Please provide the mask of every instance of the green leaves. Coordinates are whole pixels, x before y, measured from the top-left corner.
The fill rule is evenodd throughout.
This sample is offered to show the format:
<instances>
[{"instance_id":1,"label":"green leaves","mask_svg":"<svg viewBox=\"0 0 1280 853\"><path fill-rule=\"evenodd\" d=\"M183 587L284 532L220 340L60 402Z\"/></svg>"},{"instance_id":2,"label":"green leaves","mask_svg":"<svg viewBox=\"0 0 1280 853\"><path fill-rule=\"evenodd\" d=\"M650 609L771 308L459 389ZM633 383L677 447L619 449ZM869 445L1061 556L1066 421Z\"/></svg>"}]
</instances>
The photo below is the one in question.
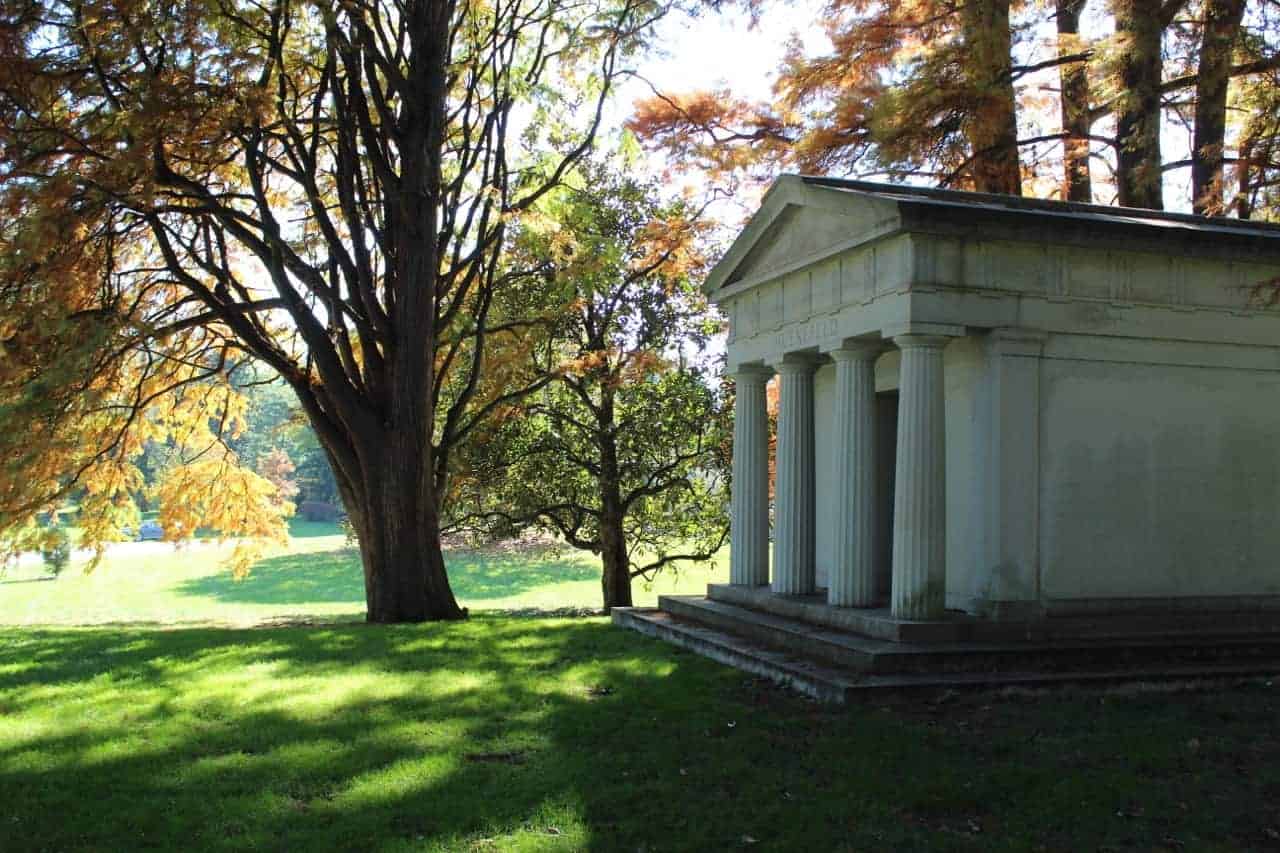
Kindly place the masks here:
<instances>
[{"instance_id":1,"label":"green leaves","mask_svg":"<svg viewBox=\"0 0 1280 853\"><path fill-rule=\"evenodd\" d=\"M601 554L612 537L622 536L628 555L645 554L648 562L630 567L633 574L655 571L681 555L704 559L719 549L727 533L728 401L713 376L706 340L719 327L689 273L698 267L703 232L681 203L664 202L653 187L625 177L600 164L583 167L570 186L551 195L514 238L513 262L546 271L534 288L544 306L556 306L529 351L533 362L551 381L518 403L518 412L482 434L463 454L451 508L455 527L497 537L531 526L560 537L575 547Z\"/></svg>"}]
</instances>

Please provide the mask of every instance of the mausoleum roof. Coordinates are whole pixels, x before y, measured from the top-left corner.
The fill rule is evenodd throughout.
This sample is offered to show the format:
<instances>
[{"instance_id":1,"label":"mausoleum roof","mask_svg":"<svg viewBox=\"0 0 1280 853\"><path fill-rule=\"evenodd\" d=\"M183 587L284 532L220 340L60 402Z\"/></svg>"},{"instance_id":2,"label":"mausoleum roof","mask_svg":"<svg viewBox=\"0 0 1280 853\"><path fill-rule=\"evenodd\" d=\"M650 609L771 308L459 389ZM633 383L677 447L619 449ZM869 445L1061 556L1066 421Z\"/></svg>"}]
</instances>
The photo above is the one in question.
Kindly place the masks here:
<instances>
[{"instance_id":1,"label":"mausoleum roof","mask_svg":"<svg viewBox=\"0 0 1280 853\"><path fill-rule=\"evenodd\" d=\"M908 186L826 177L798 176L804 184L864 195L870 195L905 203L971 210L975 208L1121 224L1134 224L1173 229L1190 229L1198 232L1261 235L1280 240L1280 224L1222 217L1209 217L1200 215L1006 195Z\"/></svg>"},{"instance_id":2,"label":"mausoleum roof","mask_svg":"<svg viewBox=\"0 0 1280 853\"><path fill-rule=\"evenodd\" d=\"M1193 256L1201 260L1218 260L1280 265L1280 225L1196 215L821 177L786 175L776 180L764 197L760 208L710 274L704 288L711 294L740 283L744 288L839 252L905 232L957 238L1099 248Z\"/></svg>"}]
</instances>

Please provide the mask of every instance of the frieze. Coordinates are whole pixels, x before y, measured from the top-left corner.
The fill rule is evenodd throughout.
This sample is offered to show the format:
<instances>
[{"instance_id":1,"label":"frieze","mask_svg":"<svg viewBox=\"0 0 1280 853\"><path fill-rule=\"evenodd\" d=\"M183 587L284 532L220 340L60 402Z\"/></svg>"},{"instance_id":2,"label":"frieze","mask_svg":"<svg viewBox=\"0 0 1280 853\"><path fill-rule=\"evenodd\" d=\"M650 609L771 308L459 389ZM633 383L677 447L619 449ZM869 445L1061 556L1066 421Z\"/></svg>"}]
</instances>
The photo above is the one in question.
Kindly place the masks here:
<instances>
[{"instance_id":1,"label":"frieze","mask_svg":"<svg viewBox=\"0 0 1280 853\"><path fill-rule=\"evenodd\" d=\"M809 320L778 332L776 338L776 348L783 352L815 346L826 340L837 336L839 327L837 319L833 317L823 317Z\"/></svg>"}]
</instances>

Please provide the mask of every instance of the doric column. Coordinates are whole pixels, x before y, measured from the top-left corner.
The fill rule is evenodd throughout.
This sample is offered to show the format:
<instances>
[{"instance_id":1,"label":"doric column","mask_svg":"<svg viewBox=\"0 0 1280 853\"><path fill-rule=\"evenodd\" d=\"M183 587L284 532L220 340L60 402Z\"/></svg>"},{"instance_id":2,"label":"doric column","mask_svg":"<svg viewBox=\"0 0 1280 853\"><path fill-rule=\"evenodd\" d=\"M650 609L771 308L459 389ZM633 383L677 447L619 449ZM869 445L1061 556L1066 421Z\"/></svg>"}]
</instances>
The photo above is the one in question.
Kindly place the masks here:
<instances>
[{"instance_id":1,"label":"doric column","mask_svg":"<svg viewBox=\"0 0 1280 853\"><path fill-rule=\"evenodd\" d=\"M730 584L755 586L769 583L769 520L768 467L769 445L766 386L773 373L772 369L761 367L742 367L735 374L735 407L731 522Z\"/></svg>"},{"instance_id":2,"label":"doric column","mask_svg":"<svg viewBox=\"0 0 1280 853\"><path fill-rule=\"evenodd\" d=\"M777 366L780 377L780 403L777 433L775 503L776 518L773 591L782 594L807 594L815 590L815 475L813 375L817 365L814 360L784 360Z\"/></svg>"},{"instance_id":3,"label":"doric column","mask_svg":"<svg viewBox=\"0 0 1280 853\"><path fill-rule=\"evenodd\" d=\"M836 383L834 407L835 531L835 553L828 584L828 603L834 606L869 607L874 603L875 591L874 560L875 472L874 435L875 411L874 361L884 348L878 340L850 344L829 353L836 363Z\"/></svg>"},{"instance_id":4,"label":"doric column","mask_svg":"<svg viewBox=\"0 0 1280 853\"><path fill-rule=\"evenodd\" d=\"M945 608L945 453L943 348L950 338L932 335L906 334L893 338L901 351L892 562L892 616L907 619L933 619L941 616Z\"/></svg>"}]
</instances>

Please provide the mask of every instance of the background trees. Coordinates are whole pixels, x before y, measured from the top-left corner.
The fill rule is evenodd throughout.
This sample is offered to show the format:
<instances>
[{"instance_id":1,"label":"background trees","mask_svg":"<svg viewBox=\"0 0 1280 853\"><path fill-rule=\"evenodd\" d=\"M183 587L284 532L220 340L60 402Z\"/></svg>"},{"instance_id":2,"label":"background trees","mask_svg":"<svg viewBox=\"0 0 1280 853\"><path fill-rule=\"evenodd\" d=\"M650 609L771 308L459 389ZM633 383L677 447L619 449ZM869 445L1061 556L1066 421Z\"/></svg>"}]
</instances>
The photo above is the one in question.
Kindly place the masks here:
<instances>
[{"instance_id":1,"label":"background trees","mask_svg":"<svg viewBox=\"0 0 1280 853\"><path fill-rule=\"evenodd\" d=\"M462 616L448 583L438 540L441 482L455 444L501 399L480 399L491 304L505 282L498 272L509 224L557 184L590 147L621 59L636 47L658 8L642 0L513 0L495 3L357 0L334 7L284 0L251 5L193 0L52 0L5 6L0 23L0 196L0 284L7 358L0 386L8 433L28 438L3 440L0 528L10 531L81 484L90 490L81 515L89 541L104 541L120 530L138 484L134 460L146 441L197 428L214 445L234 430L243 407L232 375L253 360L275 371L297 396L330 463L361 543L369 619L386 622ZM249 533L269 495L230 454L219 453L219 477L242 485L239 533Z\"/></svg>"},{"instance_id":2,"label":"background trees","mask_svg":"<svg viewBox=\"0 0 1280 853\"><path fill-rule=\"evenodd\" d=\"M1273 0L1063 0L1017 3L1000 0L893 2L830 0L823 12L830 50L810 54L796 42L778 73L771 103L748 103L725 92L662 93L639 103L632 125L640 135L675 158L719 173L770 175L780 167L810 172L920 178L943 186L1160 208L1168 192L1175 207L1250 216L1266 210L1280 175L1275 157L1275 110L1258 111L1280 84L1280 5ZM1170 156L1171 141L1186 149L1185 156Z\"/></svg>"},{"instance_id":3,"label":"background trees","mask_svg":"<svg viewBox=\"0 0 1280 853\"><path fill-rule=\"evenodd\" d=\"M704 266L695 214L683 203L662 203L651 186L594 168L547 202L543 223L520 231L514 256L539 273L539 302L558 306L529 336L537 342L524 353L529 368L550 380L539 390L511 406L469 446L454 508L457 525L497 536L534 526L601 557L603 606L631 606L631 579L651 575L678 560L708 560L727 538L729 408L704 348L718 326L696 285Z\"/></svg>"}]
</instances>

